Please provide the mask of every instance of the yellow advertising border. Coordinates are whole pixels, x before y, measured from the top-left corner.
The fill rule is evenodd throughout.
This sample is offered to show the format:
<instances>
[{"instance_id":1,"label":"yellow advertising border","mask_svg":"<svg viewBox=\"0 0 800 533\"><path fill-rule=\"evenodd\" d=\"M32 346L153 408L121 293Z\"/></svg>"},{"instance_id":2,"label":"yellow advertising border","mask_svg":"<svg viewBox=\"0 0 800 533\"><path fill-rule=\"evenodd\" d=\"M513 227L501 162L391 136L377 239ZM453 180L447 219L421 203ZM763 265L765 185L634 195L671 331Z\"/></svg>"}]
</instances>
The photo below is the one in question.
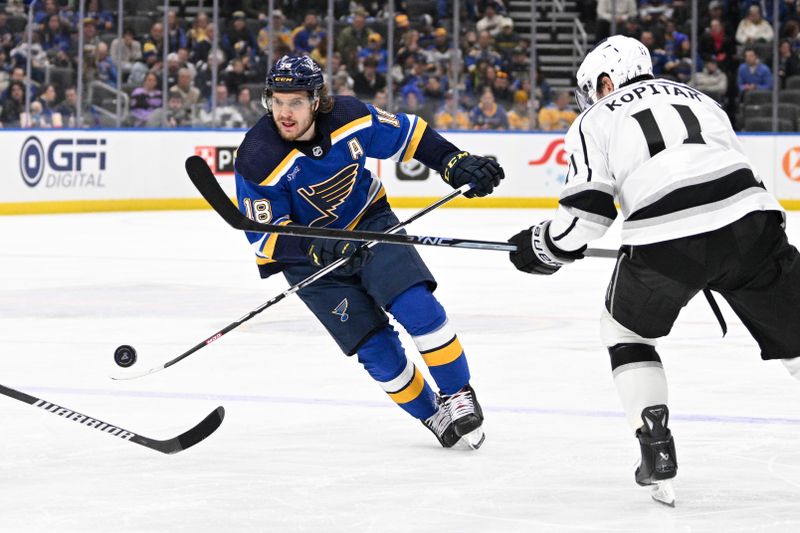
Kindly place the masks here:
<instances>
[{"instance_id":1,"label":"yellow advertising border","mask_svg":"<svg viewBox=\"0 0 800 533\"><path fill-rule=\"evenodd\" d=\"M0 215L19 215L106 212L176 210L188 210L209 209L208 205L203 198L170 198L166 199L124 199L30 202L0 203ZM462 208L518 208L541 209L556 208L558 198L542 197L489 197L468 199L459 197L448 203L445 207ZM395 197L389 201L394 208L421 208L429 205L439 199L438 197ZM800 210L800 200L779 200L786 210Z\"/></svg>"}]
</instances>

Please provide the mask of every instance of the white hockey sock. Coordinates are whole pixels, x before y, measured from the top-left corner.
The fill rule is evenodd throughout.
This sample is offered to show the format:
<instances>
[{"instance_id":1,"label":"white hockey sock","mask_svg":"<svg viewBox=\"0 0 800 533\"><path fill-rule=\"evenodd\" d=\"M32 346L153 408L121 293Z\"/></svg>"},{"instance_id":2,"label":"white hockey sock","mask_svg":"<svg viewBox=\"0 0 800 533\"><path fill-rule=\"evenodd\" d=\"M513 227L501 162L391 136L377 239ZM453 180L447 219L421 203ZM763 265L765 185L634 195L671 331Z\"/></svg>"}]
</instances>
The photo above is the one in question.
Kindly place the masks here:
<instances>
[{"instance_id":1,"label":"white hockey sock","mask_svg":"<svg viewBox=\"0 0 800 533\"><path fill-rule=\"evenodd\" d=\"M667 404L668 394L666 377L661 363L652 361L625 364L615 369L613 375L615 385L628 421L631 427L635 431L643 425L641 415L644 408L652 405Z\"/></svg>"},{"instance_id":2,"label":"white hockey sock","mask_svg":"<svg viewBox=\"0 0 800 533\"><path fill-rule=\"evenodd\" d=\"M800 380L800 357L796 357L794 358L782 359L782 361L785 366L790 374L796 379Z\"/></svg>"}]
</instances>

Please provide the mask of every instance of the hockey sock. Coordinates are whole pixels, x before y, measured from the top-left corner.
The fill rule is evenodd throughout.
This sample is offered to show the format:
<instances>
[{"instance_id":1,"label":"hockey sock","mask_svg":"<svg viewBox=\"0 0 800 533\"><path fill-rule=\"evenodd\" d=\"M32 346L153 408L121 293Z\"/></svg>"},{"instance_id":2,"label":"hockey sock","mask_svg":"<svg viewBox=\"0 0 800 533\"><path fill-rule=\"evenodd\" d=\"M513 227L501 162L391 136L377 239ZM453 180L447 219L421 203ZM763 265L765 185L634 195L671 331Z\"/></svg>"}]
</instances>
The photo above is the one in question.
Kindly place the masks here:
<instances>
[{"instance_id":1,"label":"hockey sock","mask_svg":"<svg viewBox=\"0 0 800 533\"><path fill-rule=\"evenodd\" d=\"M415 365L406 356L396 331L390 326L386 326L373 334L357 351L358 360L364 367L373 379L377 381L390 398L413 417L423 420L433 415L438 409L435 394Z\"/></svg>"},{"instance_id":2,"label":"hockey sock","mask_svg":"<svg viewBox=\"0 0 800 533\"><path fill-rule=\"evenodd\" d=\"M394 300L388 309L412 337L442 394L449 395L456 393L469 382L470 376L466 356L454 329L449 323L444 309L425 284L418 284L405 291Z\"/></svg>"},{"instance_id":3,"label":"hockey sock","mask_svg":"<svg viewBox=\"0 0 800 533\"><path fill-rule=\"evenodd\" d=\"M608 348L611 359L613 379L628 421L631 427L635 431L642 427L642 412L646 407L656 405L666 405L668 396L667 383L661 360L654 347L646 344L632 343L621 343Z\"/></svg>"}]
</instances>

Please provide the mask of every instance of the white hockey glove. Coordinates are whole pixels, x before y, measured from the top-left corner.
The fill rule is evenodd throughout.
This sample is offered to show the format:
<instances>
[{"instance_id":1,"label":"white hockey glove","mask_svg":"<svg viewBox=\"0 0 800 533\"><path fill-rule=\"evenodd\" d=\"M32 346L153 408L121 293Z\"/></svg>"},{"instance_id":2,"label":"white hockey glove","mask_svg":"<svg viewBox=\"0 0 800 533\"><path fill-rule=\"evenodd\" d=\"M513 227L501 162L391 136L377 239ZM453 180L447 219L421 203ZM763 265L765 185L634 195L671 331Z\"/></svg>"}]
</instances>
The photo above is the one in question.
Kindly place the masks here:
<instances>
[{"instance_id":1,"label":"white hockey glove","mask_svg":"<svg viewBox=\"0 0 800 533\"><path fill-rule=\"evenodd\" d=\"M586 246L572 252L562 251L553 244L549 236L548 229L551 221L547 220L518 233L509 239L509 242L517 245L517 252L510 252L510 260L518 270L528 273L544 275L552 275L564 265L583 258L583 252Z\"/></svg>"}]
</instances>

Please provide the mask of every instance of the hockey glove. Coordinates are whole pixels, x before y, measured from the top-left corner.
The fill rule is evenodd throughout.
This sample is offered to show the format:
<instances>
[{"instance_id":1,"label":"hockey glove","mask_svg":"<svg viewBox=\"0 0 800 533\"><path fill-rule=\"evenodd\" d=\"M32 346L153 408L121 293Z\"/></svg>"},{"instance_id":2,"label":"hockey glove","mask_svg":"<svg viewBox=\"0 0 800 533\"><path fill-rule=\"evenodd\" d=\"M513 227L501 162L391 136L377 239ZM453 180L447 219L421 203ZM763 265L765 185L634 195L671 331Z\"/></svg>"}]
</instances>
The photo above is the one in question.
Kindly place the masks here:
<instances>
[{"instance_id":1,"label":"hockey glove","mask_svg":"<svg viewBox=\"0 0 800 533\"><path fill-rule=\"evenodd\" d=\"M582 259L586 246L572 252L560 251L551 241L548 231L551 221L547 220L540 223L518 233L509 239L510 243L518 245L517 252L510 252L510 260L518 270L532 274L549 275L553 274L565 264L570 263L577 259Z\"/></svg>"},{"instance_id":2,"label":"hockey glove","mask_svg":"<svg viewBox=\"0 0 800 533\"><path fill-rule=\"evenodd\" d=\"M360 242L352 241L317 238L312 240L307 252L307 255L311 264L321 269L342 258L349 258L349 260L337 269L341 274L348 275L352 275L359 271L369 260L373 254L368 248L360 249Z\"/></svg>"},{"instance_id":3,"label":"hockey glove","mask_svg":"<svg viewBox=\"0 0 800 533\"><path fill-rule=\"evenodd\" d=\"M468 199L476 196L481 197L489 195L505 176L502 168L495 160L485 157L472 155L466 152L461 152L447 157L442 176L444 180L454 188L458 188L466 184L472 184L473 188L464 194Z\"/></svg>"}]
</instances>

